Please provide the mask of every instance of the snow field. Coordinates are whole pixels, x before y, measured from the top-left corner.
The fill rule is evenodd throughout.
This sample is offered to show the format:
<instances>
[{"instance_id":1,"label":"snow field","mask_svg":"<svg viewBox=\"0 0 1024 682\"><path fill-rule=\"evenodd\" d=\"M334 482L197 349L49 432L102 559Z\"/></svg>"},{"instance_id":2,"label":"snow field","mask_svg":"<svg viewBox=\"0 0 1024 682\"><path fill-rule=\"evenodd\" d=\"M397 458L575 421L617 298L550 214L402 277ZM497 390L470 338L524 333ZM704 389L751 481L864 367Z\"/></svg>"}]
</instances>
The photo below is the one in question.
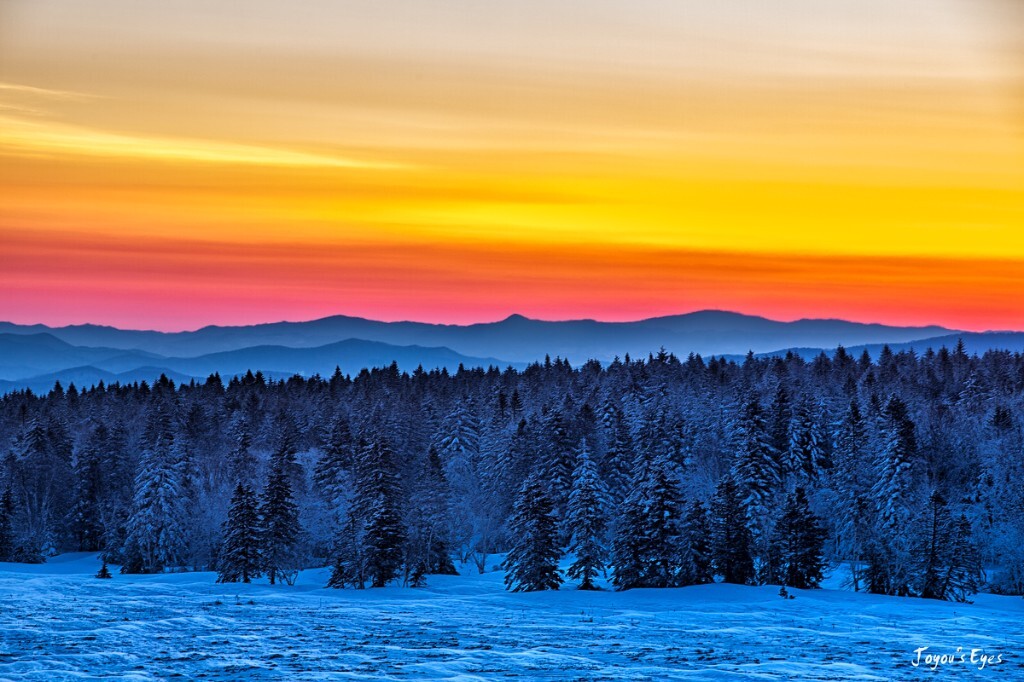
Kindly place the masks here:
<instances>
[{"instance_id":1,"label":"snow field","mask_svg":"<svg viewBox=\"0 0 1024 682\"><path fill-rule=\"evenodd\" d=\"M385 680L797 680L1024 679L1024 599L978 594L975 605L857 594L841 590L794 591L795 600L780 599L777 587L710 585L677 589L579 593L571 583L558 592L506 593L501 570L478 575L473 566L460 567L464 576L432 576L426 589L328 590L326 568L303 571L295 586L216 584L213 572L131 576L115 573L111 581L93 578L100 562L95 554L67 554L40 565L0 564L0 680ZM980 648L1004 661L981 670L970 662L942 664L936 671L911 665L923 645L933 654Z\"/></svg>"}]
</instances>

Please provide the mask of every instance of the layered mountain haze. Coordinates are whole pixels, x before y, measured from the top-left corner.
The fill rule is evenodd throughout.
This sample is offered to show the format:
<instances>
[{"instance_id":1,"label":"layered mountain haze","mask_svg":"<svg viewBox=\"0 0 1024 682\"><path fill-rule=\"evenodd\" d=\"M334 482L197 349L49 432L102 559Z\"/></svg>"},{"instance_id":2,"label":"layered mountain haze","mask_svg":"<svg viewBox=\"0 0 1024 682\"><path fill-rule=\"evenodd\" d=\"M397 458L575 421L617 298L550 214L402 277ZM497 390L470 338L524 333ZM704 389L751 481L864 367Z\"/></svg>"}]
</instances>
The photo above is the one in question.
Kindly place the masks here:
<instances>
[{"instance_id":1,"label":"layered mountain haze","mask_svg":"<svg viewBox=\"0 0 1024 682\"><path fill-rule=\"evenodd\" d=\"M162 373L177 381L203 378L215 372L228 376L259 370L269 377L328 375L338 368L348 374L396 363L403 370L472 367L517 367L556 356L577 364L592 359L605 362L628 355L642 358L663 348L681 357L692 354L740 357L751 351L757 354L785 353L788 348L809 357L844 346L854 353L865 349L875 355L886 344L895 350L952 347L962 338L968 351L980 353L992 348L1024 350L1024 333L965 333L936 326L900 327L833 320L801 320L785 322L721 311L702 311L630 322L602 322L593 320L545 321L514 315L498 322L463 325L443 325L413 322L383 322L354 317L336 316L304 322L280 322L249 326L211 326L192 331L168 333L89 325L54 327L0 323L0 391L27 388L37 391L48 390L57 381L82 387L104 383L152 380Z\"/></svg>"}]
</instances>

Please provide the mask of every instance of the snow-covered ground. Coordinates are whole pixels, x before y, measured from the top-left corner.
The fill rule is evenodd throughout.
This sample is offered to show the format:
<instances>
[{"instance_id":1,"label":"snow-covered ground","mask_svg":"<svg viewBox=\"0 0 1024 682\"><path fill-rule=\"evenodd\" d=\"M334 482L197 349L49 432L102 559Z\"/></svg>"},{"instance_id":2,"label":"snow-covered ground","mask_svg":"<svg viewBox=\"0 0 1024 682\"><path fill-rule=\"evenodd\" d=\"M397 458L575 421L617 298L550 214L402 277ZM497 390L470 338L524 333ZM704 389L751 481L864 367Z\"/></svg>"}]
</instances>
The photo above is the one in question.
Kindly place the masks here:
<instances>
[{"instance_id":1,"label":"snow-covered ground","mask_svg":"<svg viewBox=\"0 0 1024 682\"><path fill-rule=\"evenodd\" d=\"M970 605L871 596L832 589L794 592L796 599L780 599L777 588L715 585L669 590L585 593L568 588L555 593L506 593L499 570L480 575L468 565L460 577L432 577L427 589L325 590L327 570L303 571L295 586L219 585L211 572L137 577L115 574L111 581L93 578L100 562L94 554L69 554L38 566L0 564L0 680L122 679L177 679L644 680L712 680L975 679L1024 680L1024 599L981 595ZM949 654L961 647L966 661L944 664L935 672L913 665L918 647L930 647L925 653ZM972 648L1003 659L980 670L970 662Z\"/></svg>"}]
</instances>

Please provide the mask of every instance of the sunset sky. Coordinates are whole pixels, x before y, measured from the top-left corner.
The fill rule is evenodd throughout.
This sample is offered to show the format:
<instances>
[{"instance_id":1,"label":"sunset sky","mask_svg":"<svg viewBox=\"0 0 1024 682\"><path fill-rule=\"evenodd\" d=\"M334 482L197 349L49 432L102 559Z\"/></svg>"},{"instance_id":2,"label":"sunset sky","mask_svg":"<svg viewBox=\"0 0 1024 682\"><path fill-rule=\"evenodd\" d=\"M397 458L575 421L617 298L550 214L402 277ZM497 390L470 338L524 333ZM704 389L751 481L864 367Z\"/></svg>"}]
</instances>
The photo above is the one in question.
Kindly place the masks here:
<instances>
[{"instance_id":1,"label":"sunset sky","mask_svg":"<svg viewBox=\"0 0 1024 682\"><path fill-rule=\"evenodd\" d=\"M0 0L0 319L23 323L97 323L169 330L342 314L453 323L496 320L516 311L532 317L624 320L717 307L781 319L832 317L903 324L937 323L963 329L1024 329L1024 44L1024 12L1015 0L528 0L276 1Z\"/></svg>"}]
</instances>

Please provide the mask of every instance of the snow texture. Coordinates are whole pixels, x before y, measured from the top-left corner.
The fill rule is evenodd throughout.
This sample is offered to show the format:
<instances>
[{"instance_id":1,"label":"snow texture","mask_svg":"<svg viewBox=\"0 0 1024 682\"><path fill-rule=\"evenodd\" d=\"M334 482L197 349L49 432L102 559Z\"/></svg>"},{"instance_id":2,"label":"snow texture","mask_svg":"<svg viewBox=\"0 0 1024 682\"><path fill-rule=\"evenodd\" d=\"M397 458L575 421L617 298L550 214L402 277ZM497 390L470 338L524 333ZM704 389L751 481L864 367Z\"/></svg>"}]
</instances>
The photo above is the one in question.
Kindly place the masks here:
<instances>
[{"instance_id":1,"label":"snow texture","mask_svg":"<svg viewBox=\"0 0 1024 682\"><path fill-rule=\"evenodd\" d=\"M512 593L503 590L503 572L491 569L502 557L492 557L483 576L471 566L461 567L463 576L430 576L427 589L390 588L363 590L325 590L329 569L302 571L294 587L215 583L215 573L120 575L112 566L113 580L97 580L98 554L59 555L43 565L0 564L0 680L327 680L746 680L803 680L1024 679L1024 598L978 594L974 605L870 595L832 589L791 591L795 599L780 599L777 586L752 587L718 584L672 589L638 589L620 593L576 591L571 583L558 592ZM932 653L952 653L961 646L969 662L944 665L937 672L911 665L920 646ZM969 660L972 647L1004 660L979 671ZM831 576L825 587L837 588L842 576Z\"/></svg>"}]
</instances>

